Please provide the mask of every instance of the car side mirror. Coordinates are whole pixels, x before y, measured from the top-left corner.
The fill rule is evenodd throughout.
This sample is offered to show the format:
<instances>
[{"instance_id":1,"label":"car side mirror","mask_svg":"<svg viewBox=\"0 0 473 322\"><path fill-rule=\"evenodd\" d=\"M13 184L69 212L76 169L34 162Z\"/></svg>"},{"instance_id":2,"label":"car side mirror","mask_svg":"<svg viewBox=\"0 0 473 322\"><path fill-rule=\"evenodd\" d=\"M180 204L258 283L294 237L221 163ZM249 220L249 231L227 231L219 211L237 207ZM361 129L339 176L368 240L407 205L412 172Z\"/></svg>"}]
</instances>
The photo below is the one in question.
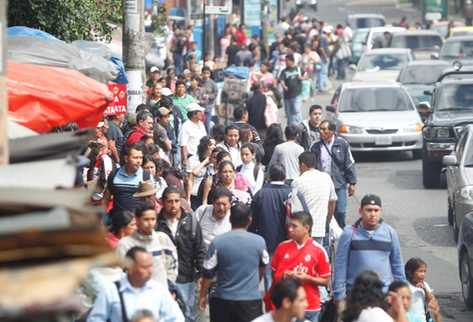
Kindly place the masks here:
<instances>
[{"instance_id":1,"label":"car side mirror","mask_svg":"<svg viewBox=\"0 0 473 322\"><path fill-rule=\"evenodd\" d=\"M448 166L456 166L458 165L458 161L456 155L452 154L448 155L444 155L442 161L443 165Z\"/></svg>"},{"instance_id":2,"label":"car side mirror","mask_svg":"<svg viewBox=\"0 0 473 322\"><path fill-rule=\"evenodd\" d=\"M328 105L327 107L326 105L326 110L327 112L336 113L336 108L332 105Z\"/></svg>"},{"instance_id":3,"label":"car side mirror","mask_svg":"<svg viewBox=\"0 0 473 322\"><path fill-rule=\"evenodd\" d=\"M438 60L439 58L439 53L431 53L430 58L433 60Z\"/></svg>"}]
</instances>

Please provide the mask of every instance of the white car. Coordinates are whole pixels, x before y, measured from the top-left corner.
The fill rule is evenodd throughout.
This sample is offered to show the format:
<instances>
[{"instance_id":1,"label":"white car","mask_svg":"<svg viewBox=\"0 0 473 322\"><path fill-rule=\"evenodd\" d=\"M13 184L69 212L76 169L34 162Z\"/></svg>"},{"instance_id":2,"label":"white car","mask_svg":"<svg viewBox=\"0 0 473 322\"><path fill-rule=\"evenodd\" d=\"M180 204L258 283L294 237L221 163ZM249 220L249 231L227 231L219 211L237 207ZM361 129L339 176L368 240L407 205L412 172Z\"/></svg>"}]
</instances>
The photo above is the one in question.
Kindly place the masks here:
<instances>
[{"instance_id":1,"label":"white car","mask_svg":"<svg viewBox=\"0 0 473 322\"><path fill-rule=\"evenodd\" d=\"M385 151L413 151L415 159L420 157L422 152L422 130L423 124L412 100L405 89L398 83L387 84L369 83L343 83L336 91L332 100L332 105L327 107L327 111L335 114L335 119L340 135L348 141L353 152Z\"/></svg>"},{"instance_id":2,"label":"white car","mask_svg":"<svg viewBox=\"0 0 473 322\"><path fill-rule=\"evenodd\" d=\"M354 82L394 82L397 80L400 70L410 62L414 60L414 58L410 49L400 48L383 48L379 49L374 49L364 53L361 57L352 80Z\"/></svg>"},{"instance_id":3,"label":"white car","mask_svg":"<svg viewBox=\"0 0 473 322\"><path fill-rule=\"evenodd\" d=\"M385 32L389 32L393 34L398 32L402 32L406 31L406 29L402 27L387 26L384 26L380 27L376 27L370 28L363 43L364 47L363 46L363 51L367 51L373 49L373 45L375 40L379 37L383 37Z\"/></svg>"}]
</instances>

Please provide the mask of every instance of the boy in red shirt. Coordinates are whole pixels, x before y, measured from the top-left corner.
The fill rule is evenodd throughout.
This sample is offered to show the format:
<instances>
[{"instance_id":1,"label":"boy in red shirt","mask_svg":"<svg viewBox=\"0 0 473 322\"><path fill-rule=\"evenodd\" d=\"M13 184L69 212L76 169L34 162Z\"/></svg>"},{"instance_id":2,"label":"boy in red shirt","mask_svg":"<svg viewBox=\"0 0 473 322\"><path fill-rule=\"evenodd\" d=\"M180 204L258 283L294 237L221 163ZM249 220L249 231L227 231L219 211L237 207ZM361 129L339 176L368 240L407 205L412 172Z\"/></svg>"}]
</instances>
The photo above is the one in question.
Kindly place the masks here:
<instances>
[{"instance_id":1,"label":"boy in red shirt","mask_svg":"<svg viewBox=\"0 0 473 322\"><path fill-rule=\"evenodd\" d=\"M275 251L271 262L273 273L273 278L275 283L285 277L292 277L298 279L303 285L307 296L308 306L305 312L305 319L314 322L318 321L318 317L320 313L320 299L319 286L328 286L331 274L329 259L326 252L322 246L311 238L310 234L313 222L310 214L306 212L296 212L291 215L288 227L288 231L290 239L279 244Z\"/></svg>"}]
</instances>

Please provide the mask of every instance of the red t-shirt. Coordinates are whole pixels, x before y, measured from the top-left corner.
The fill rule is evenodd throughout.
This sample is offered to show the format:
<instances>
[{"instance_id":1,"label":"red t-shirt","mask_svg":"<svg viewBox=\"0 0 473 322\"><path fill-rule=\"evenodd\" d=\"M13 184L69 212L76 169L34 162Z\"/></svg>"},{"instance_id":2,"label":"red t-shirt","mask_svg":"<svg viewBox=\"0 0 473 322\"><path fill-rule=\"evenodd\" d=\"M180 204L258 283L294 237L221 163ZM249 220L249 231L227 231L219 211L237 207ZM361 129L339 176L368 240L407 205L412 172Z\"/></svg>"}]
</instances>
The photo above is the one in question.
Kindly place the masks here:
<instances>
[{"instance_id":1,"label":"red t-shirt","mask_svg":"<svg viewBox=\"0 0 473 322\"><path fill-rule=\"evenodd\" d=\"M140 141L146 133L144 129L142 127L138 126L130 133L130 134L127 140L127 144L132 145Z\"/></svg>"},{"instance_id":2,"label":"red t-shirt","mask_svg":"<svg viewBox=\"0 0 473 322\"><path fill-rule=\"evenodd\" d=\"M273 283L278 281L283 278L284 272L288 271L303 272L314 277L327 277L331 275L331 270L328 256L322 245L310 238L302 247L298 246L296 242L292 240L285 241L279 244L274 253L271 263L275 279ZM307 310L320 310L320 295L318 287L311 283L303 283L308 302Z\"/></svg>"}]
</instances>

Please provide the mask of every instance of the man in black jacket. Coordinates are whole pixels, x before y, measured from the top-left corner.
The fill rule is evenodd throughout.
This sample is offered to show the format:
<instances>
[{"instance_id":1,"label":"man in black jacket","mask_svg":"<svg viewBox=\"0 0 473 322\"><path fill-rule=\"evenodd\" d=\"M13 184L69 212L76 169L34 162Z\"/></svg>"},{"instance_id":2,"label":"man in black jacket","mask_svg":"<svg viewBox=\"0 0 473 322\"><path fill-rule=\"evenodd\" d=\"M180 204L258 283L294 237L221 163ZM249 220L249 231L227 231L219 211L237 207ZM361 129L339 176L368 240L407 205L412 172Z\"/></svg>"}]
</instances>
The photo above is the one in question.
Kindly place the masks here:
<instances>
[{"instance_id":1,"label":"man in black jacket","mask_svg":"<svg viewBox=\"0 0 473 322\"><path fill-rule=\"evenodd\" d=\"M195 321L196 317L195 305L196 279L199 284L202 271L203 263L206 253L200 226L191 213L186 213L181 207L181 194L178 188L172 186L165 189L162 196L163 204L163 208L159 215L155 230L166 233L176 246L178 255L178 275L176 281L176 285L182 296L186 306L184 314L187 321Z\"/></svg>"},{"instance_id":2,"label":"man in black jacket","mask_svg":"<svg viewBox=\"0 0 473 322\"><path fill-rule=\"evenodd\" d=\"M347 203L347 197L353 195L355 191L355 187L357 179L355 169L355 163L351 153L349 143L343 138L335 135L336 126L333 122L325 120L319 125L321 140L313 144L311 148L311 152L315 153L317 157L317 169L327 173L331 176L337 196L337 201L334 216L341 228L344 228L345 222Z\"/></svg>"},{"instance_id":3,"label":"man in black jacket","mask_svg":"<svg viewBox=\"0 0 473 322\"><path fill-rule=\"evenodd\" d=\"M269 169L270 182L264 185L254 196L252 202L252 209L253 219L249 231L256 233L264 238L267 246L268 253L271 257L278 244L287 239L286 228L286 219L285 204L292 190L291 187L284 183L286 176L284 166L281 164L275 163ZM266 292L270 288L272 280L272 272L269 264L264 272L264 282Z\"/></svg>"},{"instance_id":4,"label":"man in black jacket","mask_svg":"<svg viewBox=\"0 0 473 322\"><path fill-rule=\"evenodd\" d=\"M253 85L253 94L248 100L246 105L248 113L248 121L257 131L261 139L264 140L267 128L266 124L265 115L266 103L267 105L266 97L262 91L263 89L261 84L257 83Z\"/></svg>"}]
</instances>

